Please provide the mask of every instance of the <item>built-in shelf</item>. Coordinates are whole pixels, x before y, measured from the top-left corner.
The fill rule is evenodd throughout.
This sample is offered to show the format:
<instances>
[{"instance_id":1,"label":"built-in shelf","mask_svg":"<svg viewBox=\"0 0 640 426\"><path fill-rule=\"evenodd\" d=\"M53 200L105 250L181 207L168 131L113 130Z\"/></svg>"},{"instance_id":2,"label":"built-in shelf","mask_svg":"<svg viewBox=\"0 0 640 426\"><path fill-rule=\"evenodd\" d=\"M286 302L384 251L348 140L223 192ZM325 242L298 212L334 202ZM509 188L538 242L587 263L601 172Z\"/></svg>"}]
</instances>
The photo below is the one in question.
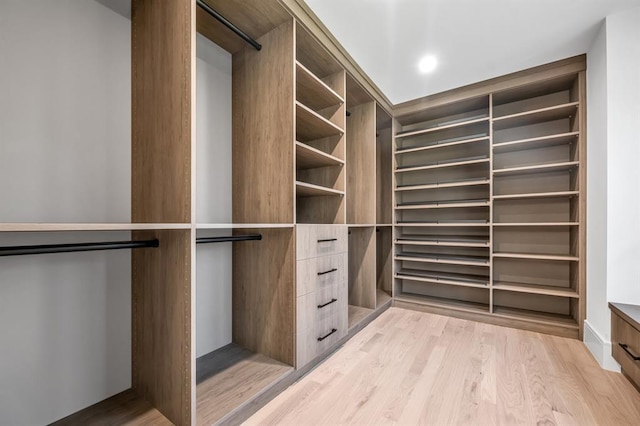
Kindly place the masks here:
<instances>
[{"instance_id":1,"label":"built-in shelf","mask_svg":"<svg viewBox=\"0 0 640 426\"><path fill-rule=\"evenodd\" d=\"M455 146L476 143L490 140L488 136L481 136L483 137L467 138L463 138L462 140L450 141L437 141L430 144L423 145L415 147L400 149L396 150L396 155L400 155L417 152L429 150L445 148Z\"/></svg>"},{"instance_id":2,"label":"built-in shelf","mask_svg":"<svg viewBox=\"0 0 640 426\"><path fill-rule=\"evenodd\" d=\"M292 223L198 223L195 228L199 230L212 229L257 229L280 228L293 228L295 225Z\"/></svg>"},{"instance_id":3,"label":"built-in shelf","mask_svg":"<svg viewBox=\"0 0 640 426\"><path fill-rule=\"evenodd\" d=\"M567 133L558 134L547 136L510 141L498 143L493 145L493 149L494 153L502 153L519 151L565 145L576 142L580 132L569 132Z\"/></svg>"},{"instance_id":4,"label":"built-in shelf","mask_svg":"<svg viewBox=\"0 0 640 426\"><path fill-rule=\"evenodd\" d=\"M396 192L407 191L415 191L435 189L439 189L459 187L478 186L491 184L489 178L474 178L472 179L468 179L442 182L438 182L416 185L397 186L395 190Z\"/></svg>"},{"instance_id":5,"label":"built-in shelf","mask_svg":"<svg viewBox=\"0 0 640 426\"><path fill-rule=\"evenodd\" d=\"M296 60L296 95L298 100L303 104L315 110L323 109L335 105L339 105L345 102L343 98L320 79L303 65Z\"/></svg>"},{"instance_id":6,"label":"built-in shelf","mask_svg":"<svg viewBox=\"0 0 640 426\"><path fill-rule=\"evenodd\" d=\"M413 237L408 235L404 235L395 240L396 245L432 246L459 247L478 247L482 248L489 247L490 243L488 238L470 238L451 236L432 236L429 238L425 238L418 236Z\"/></svg>"},{"instance_id":7,"label":"built-in shelf","mask_svg":"<svg viewBox=\"0 0 640 426\"><path fill-rule=\"evenodd\" d=\"M466 159L459 159L444 161L426 165L402 167L396 168L395 173L403 173L427 170L434 169L466 166L476 164L487 163L491 162L489 158L482 156L484 157L473 157Z\"/></svg>"},{"instance_id":8,"label":"built-in shelf","mask_svg":"<svg viewBox=\"0 0 640 426\"><path fill-rule=\"evenodd\" d=\"M497 290L516 292L531 294L536 294L561 297L574 298L579 298L578 294L574 289L534 284L515 283L509 282L494 281L492 287Z\"/></svg>"},{"instance_id":9,"label":"built-in shelf","mask_svg":"<svg viewBox=\"0 0 640 426\"><path fill-rule=\"evenodd\" d=\"M562 261L571 261L575 262L579 261L579 257L575 256L563 255L548 255L542 254L520 253L495 253L494 251L493 256L495 258L501 258L522 259L539 260Z\"/></svg>"},{"instance_id":10,"label":"built-in shelf","mask_svg":"<svg viewBox=\"0 0 640 426\"><path fill-rule=\"evenodd\" d=\"M403 268L398 270L395 276L398 279L435 283L439 283L451 285L470 287L487 288L489 284L489 276L484 276L460 273L442 272Z\"/></svg>"},{"instance_id":11,"label":"built-in shelf","mask_svg":"<svg viewBox=\"0 0 640 426\"><path fill-rule=\"evenodd\" d=\"M458 208L487 207L490 205L490 200L459 200L426 202L412 203L406 203L396 205L396 210L414 210L435 209Z\"/></svg>"},{"instance_id":12,"label":"built-in shelf","mask_svg":"<svg viewBox=\"0 0 640 426\"><path fill-rule=\"evenodd\" d=\"M196 359L196 409L198 425L209 425L214 424L240 409L247 403L277 383L293 371L293 367L283 364L264 355L252 352L235 344L230 344L222 348Z\"/></svg>"},{"instance_id":13,"label":"built-in shelf","mask_svg":"<svg viewBox=\"0 0 640 426\"><path fill-rule=\"evenodd\" d=\"M444 130L450 129L458 127L467 126L479 123L488 122L490 118L487 116L483 116L478 118L456 120L443 123L426 128L418 130L414 130L402 132L396 134L396 139L403 138L425 134L434 132Z\"/></svg>"},{"instance_id":14,"label":"built-in shelf","mask_svg":"<svg viewBox=\"0 0 640 426\"><path fill-rule=\"evenodd\" d=\"M171 230L190 229L192 224L184 223L0 223L0 232L54 232L77 231L125 231L148 230Z\"/></svg>"},{"instance_id":15,"label":"built-in shelf","mask_svg":"<svg viewBox=\"0 0 640 426\"><path fill-rule=\"evenodd\" d=\"M329 166L340 166L345 164L344 160L300 142L296 142L296 167L299 169L308 169Z\"/></svg>"},{"instance_id":16,"label":"built-in shelf","mask_svg":"<svg viewBox=\"0 0 640 426\"><path fill-rule=\"evenodd\" d=\"M482 313L484 314L489 313L489 306L486 304L477 303L452 299L406 293L401 293L395 297L395 300L401 302L407 302L427 306L442 308L449 310L476 313Z\"/></svg>"},{"instance_id":17,"label":"built-in shelf","mask_svg":"<svg viewBox=\"0 0 640 426\"><path fill-rule=\"evenodd\" d=\"M442 221L424 222L397 222L395 226L404 227L489 227L490 225L488 221L446 221Z\"/></svg>"},{"instance_id":18,"label":"built-in shelf","mask_svg":"<svg viewBox=\"0 0 640 426\"><path fill-rule=\"evenodd\" d=\"M515 223L498 223L494 222L493 225L495 227L558 227L571 226L575 227L579 226L579 222L537 222Z\"/></svg>"},{"instance_id":19,"label":"built-in shelf","mask_svg":"<svg viewBox=\"0 0 640 426\"><path fill-rule=\"evenodd\" d=\"M319 185L311 184L306 182L296 181L296 195L301 197L318 196L344 196L344 191L334 189L325 187Z\"/></svg>"},{"instance_id":20,"label":"built-in shelf","mask_svg":"<svg viewBox=\"0 0 640 426\"><path fill-rule=\"evenodd\" d=\"M327 137L344 134L344 130L311 109L297 101L296 102L296 132L297 138L303 142L306 142L321 139Z\"/></svg>"},{"instance_id":21,"label":"built-in shelf","mask_svg":"<svg viewBox=\"0 0 640 426\"><path fill-rule=\"evenodd\" d=\"M489 261L488 257L472 256L460 256L436 254L406 252L401 252L396 255L394 259L397 261L406 261L424 263L434 263L458 265L481 266L489 267Z\"/></svg>"},{"instance_id":22,"label":"built-in shelf","mask_svg":"<svg viewBox=\"0 0 640 426\"><path fill-rule=\"evenodd\" d=\"M498 317L529 322L542 325L547 325L572 329L576 330L579 328L577 322L571 316L535 311L505 307L494 305L493 310L493 314Z\"/></svg>"},{"instance_id":23,"label":"built-in shelf","mask_svg":"<svg viewBox=\"0 0 640 426\"><path fill-rule=\"evenodd\" d=\"M494 200L522 199L543 198L567 198L575 197L579 196L579 191L560 191L556 192L532 193L517 194L497 195L492 196Z\"/></svg>"},{"instance_id":24,"label":"built-in shelf","mask_svg":"<svg viewBox=\"0 0 640 426\"><path fill-rule=\"evenodd\" d=\"M513 114L493 118L493 126L494 130L501 130L509 128L518 127L572 117L576 115L579 102L572 102L570 103L544 108Z\"/></svg>"},{"instance_id":25,"label":"built-in shelf","mask_svg":"<svg viewBox=\"0 0 640 426\"><path fill-rule=\"evenodd\" d=\"M551 172L558 172L576 170L579 166L579 161L572 161L570 162L566 162L550 164L537 165L500 169L493 170L494 176L520 175L529 174L533 174Z\"/></svg>"},{"instance_id":26,"label":"built-in shelf","mask_svg":"<svg viewBox=\"0 0 640 426\"><path fill-rule=\"evenodd\" d=\"M51 424L51 426L66 426L95 424L112 425L149 425L168 426L173 424L148 402L139 396L132 390L127 390L89 407Z\"/></svg>"}]
</instances>

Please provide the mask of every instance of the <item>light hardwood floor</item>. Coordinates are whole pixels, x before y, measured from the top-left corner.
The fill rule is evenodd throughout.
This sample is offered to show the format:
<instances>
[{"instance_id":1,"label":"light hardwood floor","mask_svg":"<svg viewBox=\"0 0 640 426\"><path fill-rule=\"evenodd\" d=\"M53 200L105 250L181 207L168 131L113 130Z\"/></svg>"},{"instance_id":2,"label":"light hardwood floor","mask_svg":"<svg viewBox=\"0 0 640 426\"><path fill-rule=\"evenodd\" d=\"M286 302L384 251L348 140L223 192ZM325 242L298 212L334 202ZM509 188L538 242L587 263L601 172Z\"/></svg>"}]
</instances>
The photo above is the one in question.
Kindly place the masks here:
<instances>
[{"instance_id":1,"label":"light hardwood floor","mask_svg":"<svg viewBox=\"0 0 640 426\"><path fill-rule=\"evenodd\" d=\"M371 425L393 423L408 425L421 424L443 425L456 424L483 425L640 425L640 394L619 374L602 370L582 343L575 340L395 308L390 308L318 367L282 393L247 421L247 425L276 424L280 425L347 424Z\"/></svg>"}]
</instances>

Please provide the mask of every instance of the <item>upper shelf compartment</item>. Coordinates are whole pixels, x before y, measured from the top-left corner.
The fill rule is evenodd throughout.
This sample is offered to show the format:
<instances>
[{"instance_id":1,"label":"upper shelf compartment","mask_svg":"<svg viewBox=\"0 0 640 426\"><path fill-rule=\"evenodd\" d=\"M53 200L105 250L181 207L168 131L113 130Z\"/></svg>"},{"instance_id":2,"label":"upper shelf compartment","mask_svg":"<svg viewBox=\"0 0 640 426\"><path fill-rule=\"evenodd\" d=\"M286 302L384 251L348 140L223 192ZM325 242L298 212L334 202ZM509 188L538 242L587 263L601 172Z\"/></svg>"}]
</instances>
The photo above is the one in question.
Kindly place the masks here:
<instances>
[{"instance_id":1,"label":"upper shelf compartment","mask_svg":"<svg viewBox=\"0 0 640 426\"><path fill-rule=\"evenodd\" d=\"M489 96L483 96L476 98L468 99L461 101L438 106L404 116L396 117L399 123L402 126L396 137L402 138L420 134L432 132L488 120L489 116Z\"/></svg>"},{"instance_id":2,"label":"upper shelf compartment","mask_svg":"<svg viewBox=\"0 0 640 426\"><path fill-rule=\"evenodd\" d=\"M297 100L312 109L317 110L321 110L326 108L344 103L344 99L338 93L299 62L296 62L296 80Z\"/></svg>"}]
</instances>

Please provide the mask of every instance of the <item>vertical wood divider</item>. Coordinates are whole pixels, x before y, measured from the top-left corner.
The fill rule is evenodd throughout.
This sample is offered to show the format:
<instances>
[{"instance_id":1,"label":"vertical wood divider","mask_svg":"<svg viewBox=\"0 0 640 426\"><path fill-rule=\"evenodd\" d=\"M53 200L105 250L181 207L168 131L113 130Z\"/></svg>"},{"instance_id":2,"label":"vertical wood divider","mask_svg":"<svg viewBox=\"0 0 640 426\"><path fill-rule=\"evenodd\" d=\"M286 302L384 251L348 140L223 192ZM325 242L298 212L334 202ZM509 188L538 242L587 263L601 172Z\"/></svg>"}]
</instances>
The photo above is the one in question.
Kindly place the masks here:
<instances>
[{"instance_id":1,"label":"vertical wood divider","mask_svg":"<svg viewBox=\"0 0 640 426\"><path fill-rule=\"evenodd\" d=\"M195 0L178 0L170 2L155 2L151 0L132 0L132 223L193 223L192 205L193 189L192 182L195 88ZM134 239L159 238L161 247L153 250L140 250L132 252L132 387L137 394L149 402L176 425L191 425L194 419L193 309L193 229L183 230L133 232Z\"/></svg>"}]
</instances>

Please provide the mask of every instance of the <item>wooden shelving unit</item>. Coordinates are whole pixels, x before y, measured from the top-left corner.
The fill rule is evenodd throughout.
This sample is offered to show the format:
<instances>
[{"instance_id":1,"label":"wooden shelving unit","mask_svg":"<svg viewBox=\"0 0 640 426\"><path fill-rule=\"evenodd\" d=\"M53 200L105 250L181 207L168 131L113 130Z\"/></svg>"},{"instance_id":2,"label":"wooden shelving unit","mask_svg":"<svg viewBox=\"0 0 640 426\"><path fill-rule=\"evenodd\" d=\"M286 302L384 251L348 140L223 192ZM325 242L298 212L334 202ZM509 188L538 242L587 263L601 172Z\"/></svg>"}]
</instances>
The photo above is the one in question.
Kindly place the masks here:
<instances>
[{"instance_id":1,"label":"wooden shelving unit","mask_svg":"<svg viewBox=\"0 0 640 426\"><path fill-rule=\"evenodd\" d=\"M584 57L576 57L552 67L529 70L525 79L519 73L476 85L468 99L464 88L398 106L395 156L397 164L395 171L396 222L395 257L396 268L394 293L401 306L419 305L438 313L457 312L463 317L580 338L585 311L584 216L585 167L584 142L585 114ZM568 72L561 66L567 66L574 71Z\"/></svg>"}]
</instances>

